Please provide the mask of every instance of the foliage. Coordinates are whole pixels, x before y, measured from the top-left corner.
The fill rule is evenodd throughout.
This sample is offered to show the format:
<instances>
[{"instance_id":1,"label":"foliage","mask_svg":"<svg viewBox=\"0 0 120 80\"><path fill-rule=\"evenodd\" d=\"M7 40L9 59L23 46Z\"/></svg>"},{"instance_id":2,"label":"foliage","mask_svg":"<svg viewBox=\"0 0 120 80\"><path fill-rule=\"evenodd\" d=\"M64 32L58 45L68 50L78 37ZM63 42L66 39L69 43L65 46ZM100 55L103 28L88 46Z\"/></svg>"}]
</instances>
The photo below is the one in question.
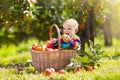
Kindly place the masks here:
<instances>
[{"instance_id":1,"label":"foliage","mask_svg":"<svg viewBox=\"0 0 120 80\"><path fill-rule=\"evenodd\" d=\"M96 66L100 66L100 61L102 57L103 59L103 56L102 56L104 52L104 50L100 49L103 47L99 44L92 45L94 44L90 41L90 48L89 46L88 50L84 51L80 50L79 53L80 54L76 56L76 57L71 59L72 62L76 65L76 64L82 66L80 67L85 67L89 65L90 66L94 66L92 67ZM71 67L75 67L73 66L75 65L71 66Z\"/></svg>"},{"instance_id":2,"label":"foliage","mask_svg":"<svg viewBox=\"0 0 120 80\"><path fill-rule=\"evenodd\" d=\"M68 18L75 18L80 23L80 30L79 32L85 27L81 25L82 24L84 25L85 22L89 20L88 13L89 9L90 11L91 6L94 6L95 12L96 15L99 16L99 13L103 10L104 6L104 2L102 2L102 0L97 1L95 0L88 1L90 0L56 0L37 0L37 2L31 2L34 0L7 0L3 1L0 1L0 39L1 39L0 41L2 44L6 44L12 43L17 44L24 40L25 41L27 41L30 37L34 37L38 39L39 40L47 40L49 36L48 34L50 25L51 25L54 23L56 23L61 29L63 21ZM97 23L96 27L99 23L95 22ZM97 20L97 17L96 18Z\"/></svg>"},{"instance_id":3,"label":"foliage","mask_svg":"<svg viewBox=\"0 0 120 80\"><path fill-rule=\"evenodd\" d=\"M23 8L24 4L25 1L23 0L7 0L3 1L1 0L0 3L0 24L1 22L0 27L0 39L2 40L0 40L2 44L6 44L7 42L7 44L12 43L16 44L24 39L24 41L27 37L28 30L25 32L24 33L25 27L23 27L24 20L23 17L26 16L27 18L26 14L22 13L26 10Z\"/></svg>"}]
</instances>

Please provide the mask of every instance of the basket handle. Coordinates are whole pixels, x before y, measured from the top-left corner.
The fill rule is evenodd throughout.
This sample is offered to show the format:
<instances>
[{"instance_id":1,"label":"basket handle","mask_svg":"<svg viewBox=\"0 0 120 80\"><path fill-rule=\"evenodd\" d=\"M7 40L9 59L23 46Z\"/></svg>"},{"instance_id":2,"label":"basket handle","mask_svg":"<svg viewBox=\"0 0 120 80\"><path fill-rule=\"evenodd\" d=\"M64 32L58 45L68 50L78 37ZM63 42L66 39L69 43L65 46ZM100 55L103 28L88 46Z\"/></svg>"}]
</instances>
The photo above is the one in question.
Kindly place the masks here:
<instances>
[{"instance_id":1,"label":"basket handle","mask_svg":"<svg viewBox=\"0 0 120 80\"><path fill-rule=\"evenodd\" d=\"M61 44L60 33L59 27L55 24L51 25L49 32L49 36L51 40L52 38L52 33L53 27L55 27L57 31L58 37L58 50L62 49L61 48Z\"/></svg>"}]
</instances>

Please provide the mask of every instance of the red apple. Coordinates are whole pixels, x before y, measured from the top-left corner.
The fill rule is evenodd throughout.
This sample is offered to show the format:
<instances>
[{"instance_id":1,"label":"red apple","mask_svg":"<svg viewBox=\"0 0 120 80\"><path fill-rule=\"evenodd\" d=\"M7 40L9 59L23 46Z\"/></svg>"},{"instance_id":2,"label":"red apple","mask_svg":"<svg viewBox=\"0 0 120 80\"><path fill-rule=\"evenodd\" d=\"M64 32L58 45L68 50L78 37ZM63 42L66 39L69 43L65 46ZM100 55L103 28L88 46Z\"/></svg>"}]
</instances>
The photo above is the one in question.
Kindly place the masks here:
<instances>
[{"instance_id":1,"label":"red apple","mask_svg":"<svg viewBox=\"0 0 120 80\"><path fill-rule=\"evenodd\" d=\"M58 71L58 74L65 74L66 72L66 71L62 69Z\"/></svg>"},{"instance_id":2,"label":"red apple","mask_svg":"<svg viewBox=\"0 0 120 80\"><path fill-rule=\"evenodd\" d=\"M39 46L37 46L37 51L42 51L43 50L42 46L37 45Z\"/></svg>"},{"instance_id":3,"label":"red apple","mask_svg":"<svg viewBox=\"0 0 120 80\"><path fill-rule=\"evenodd\" d=\"M32 46L32 49L38 51L39 51L43 50L42 46L34 43Z\"/></svg>"},{"instance_id":4,"label":"red apple","mask_svg":"<svg viewBox=\"0 0 120 80\"><path fill-rule=\"evenodd\" d=\"M70 36L69 36L65 34L61 36L61 41L68 43L69 43L71 39Z\"/></svg>"},{"instance_id":5,"label":"red apple","mask_svg":"<svg viewBox=\"0 0 120 80\"><path fill-rule=\"evenodd\" d=\"M48 76L52 75L53 73L53 71L51 69L47 68L46 70L45 68L44 74Z\"/></svg>"},{"instance_id":6,"label":"red apple","mask_svg":"<svg viewBox=\"0 0 120 80\"><path fill-rule=\"evenodd\" d=\"M93 70L92 66L87 66L85 67L86 71L92 71Z\"/></svg>"},{"instance_id":7,"label":"red apple","mask_svg":"<svg viewBox=\"0 0 120 80\"><path fill-rule=\"evenodd\" d=\"M74 68L74 72L78 72L81 71L81 67L79 66L75 66Z\"/></svg>"},{"instance_id":8,"label":"red apple","mask_svg":"<svg viewBox=\"0 0 120 80\"><path fill-rule=\"evenodd\" d=\"M50 68L50 70L54 73L55 73L55 69L54 68Z\"/></svg>"},{"instance_id":9,"label":"red apple","mask_svg":"<svg viewBox=\"0 0 120 80\"><path fill-rule=\"evenodd\" d=\"M80 28L83 29L84 29L85 25L84 23L80 23Z\"/></svg>"},{"instance_id":10,"label":"red apple","mask_svg":"<svg viewBox=\"0 0 120 80\"><path fill-rule=\"evenodd\" d=\"M54 51L58 51L58 49L53 49Z\"/></svg>"},{"instance_id":11,"label":"red apple","mask_svg":"<svg viewBox=\"0 0 120 80\"><path fill-rule=\"evenodd\" d=\"M53 51L53 49L51 48L46 48L45 51Z\"/></svg>"},{"instance_id":12,"label":"red apple","mask_svg":"<svg viewBox=\"0 0 120 80\"><path fill-rule=\"evenodd\" d=\"M47 41L46 44L47 44L47 48L53 48L52 42L51 41Z\"/></svg>"},{"instance_id":13,"label":"red apple","mask_svg":"<svg viewBox=\"0 0 120 80\"><path fill-rule=\"evenodd\" d=\"M37 46L38 46L35 42L33 45L32 43L32 48L33 50L37 50Z\"/></svg>"}]
</instances>

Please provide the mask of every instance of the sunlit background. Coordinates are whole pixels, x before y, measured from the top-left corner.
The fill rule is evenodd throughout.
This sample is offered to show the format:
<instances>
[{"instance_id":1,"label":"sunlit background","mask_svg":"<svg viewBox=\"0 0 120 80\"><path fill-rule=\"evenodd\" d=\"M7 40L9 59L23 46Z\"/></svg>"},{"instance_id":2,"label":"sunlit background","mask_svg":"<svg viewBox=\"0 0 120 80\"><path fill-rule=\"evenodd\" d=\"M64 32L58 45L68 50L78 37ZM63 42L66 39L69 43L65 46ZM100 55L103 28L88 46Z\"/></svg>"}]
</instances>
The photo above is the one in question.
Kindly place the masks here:
<instances>
[{"instance_id":1,"label":"sunlit background","mask_svg":"<svg viewBox=\"0 0 120 80\"><path fill-rule=\"evenodd\" d=\"M111 9L111 13L112 17L110 19L110 24L113 36L115 36L119 38L120 38L120 0L110 0L110 2L111 6L110 4Z\"/></svg>"},{"instance_id":2,"label":"sunlit background","mask_svg":"<svg viewBox=\"0 0 120 80\"><path fill-rule=\"evenodd\" d=\"M120 80L120 25L120 0L0 0L0 80L55 80L107 80ZM38 51L44 52L44 48L42 44L46 45L45 44L45 40L49 40L49 32L50 26L54 23L58 25L61 31L62 31L62 23L69 18L74 18L78 21L79 25L79 31L77 35L80 37L82 43L81 48L78 54L80 55L75 58L71 59L72 63L74 60L77 64L78 68L78 64L80 64L79 68L76 70L80 69L81 70L77 72L74 72L75 66L73 67L72 65L71 70L72 72L61 75L60 76L57 72L49 77L44 74L45 73L40 73L36 72L34 67L32 64L32 56L30 50L33 46L37 46L36 48L40 46L43 48L41 49L36 49L35 53L36 52L40 52ZM90 66L92 70L88 71L86 69L87 66ZM57 36L56 35L56 34L53 29L53 35ZM37 55L36 59L40 57L38 56ZM40 61L39 58L38 60L34 60L36 61ZM48 60L42 60L45 61L45 62ZM41 53L43 56L45 55ZM50 55L49 53L46 55ZM50 56L44 58L46 58L46 59ZM52 59L52 57L48 59ZM37 65L41 64L37 62L39 64ZM69 66L68 69L70 69ZM58 53L57 56L58 58ZM65 58L67 57L66 55ZM59 60L54 60L57 61Z\"/></svg>"}]
</instances>

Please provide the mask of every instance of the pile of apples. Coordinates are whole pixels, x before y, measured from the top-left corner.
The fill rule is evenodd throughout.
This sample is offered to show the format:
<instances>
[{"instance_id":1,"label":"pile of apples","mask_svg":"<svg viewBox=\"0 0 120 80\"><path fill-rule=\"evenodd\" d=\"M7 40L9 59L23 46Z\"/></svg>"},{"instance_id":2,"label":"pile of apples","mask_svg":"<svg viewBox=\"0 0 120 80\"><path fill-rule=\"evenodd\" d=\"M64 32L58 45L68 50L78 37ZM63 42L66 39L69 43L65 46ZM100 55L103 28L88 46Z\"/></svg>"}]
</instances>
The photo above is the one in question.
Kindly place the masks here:
<instances>
[{"instance_id":1,"label":"pile of apples","mask_svg":"<svg viewBox=\"0 0 120 80\"><path fill-rule=\"evenodd\" d=\"M47 76L49 76L55 73L55 69L53 68L47 68L46 70L45 68L44 74Z\"/></svg>"},{"instance_id":2,"label":"pile of apples","mask_svg":"<svg viewBox=\"0 0 120 80\"><path fill-rule=\"evenodd\" d=\"M44 70L44 74L47 76L49 76L55 73L55 69L53 68L47 68ZM66 72L66 71L62 69L56 72L59 74L65 74Z\"/></svg>"},{"instance_id":3,"label":"pile of apples","mask_svg":"<svg viewBox=\"0 0 120 80\"><path fill-rule=\"evenodd\" d=\"M92 71L98 69L98 67L96 66L90 66L88 65L83 68L87 71ZM78 72L82 70L82 67L78 66L75 66L73 71L76 72Z\"/></svg>"},{"instance_id":4,"label":"pile of apples","mask_svg":"<svg viewBox=\"0 0 120 80\"><path fill-rule=\"evenodd\" d=\"M63 69L61 69L56 72L55 71L55 69L53 68L47 68L44 70L44 74L47 76L49 76L55 73L61 74L63 74L67 73L67 71ZM93 67L88 65L85 67L84 67L86 71L92 71L97 69L99 67L95 66ZM75 73L79 72L83 69L82 68L81 66L74 66L73 70L71 70Z\"/></svg>"},{"instance_id":5,"label":"pile of apples","mask_svg":"<svg viewBox=\"0 0 120 80\"><path fill-rule=\"evenodd\" d=\"M58 51L58 49L53 47L51 42L49 41L45 42L47 43L42 43L38 44L36 43L32 44L32 49L36 51Z\"/></svg>"},{"instance_id":6,"label":"pile of apples","mask_svg":"<svg viewBox=\"0 0 120 80\"><path fill-rule=\"evenodd\" d=\"M45 45L41 45L41 44L34 43L33 45L32 43L32 49L36 51L44 51L45 49Z\"/></svg>"},{"instance_id":7,"label":"pile of apples","mask_svg":"<svg viewBox=\"0 0 120 80\"><path fill-rule=\"evenodd\" d=\"M68 68L68 71L71 71L75 73L79 72L83 70L88 71L93 71L98 69L98 66L93 66L87 65L85 66L75 65L70 68Z\"/></svg>"}]
</instances>

